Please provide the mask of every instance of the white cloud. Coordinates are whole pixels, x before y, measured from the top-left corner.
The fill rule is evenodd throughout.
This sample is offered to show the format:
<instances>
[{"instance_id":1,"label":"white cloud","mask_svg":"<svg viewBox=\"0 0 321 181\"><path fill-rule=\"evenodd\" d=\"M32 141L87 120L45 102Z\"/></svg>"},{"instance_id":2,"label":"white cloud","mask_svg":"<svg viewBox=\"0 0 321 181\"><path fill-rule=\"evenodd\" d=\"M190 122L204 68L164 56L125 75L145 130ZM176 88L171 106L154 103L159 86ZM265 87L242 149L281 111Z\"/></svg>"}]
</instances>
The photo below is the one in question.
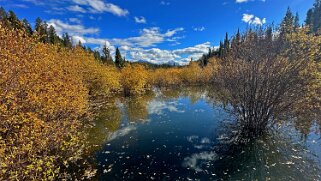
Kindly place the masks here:
<instances>
[{"instance_id":1,"label":"white cloud","mask_svg":"<svg viewBox=\"0 0 321 181\"><path fill-rule=\"evenodd\" d=\"M183 113L184 111L185 110L180 110L177 108L178 104L178 102L172 101L174 102L169 102L153 100L154 101L149 102L148 106L149 114L152 114L163 115L165 110L170 111L168 112L172 112ZM153 49L152 51L154 51ZM157 49L156 51L158 51Z\"/></svg>"},{"instance_id":2,"label":"white cloud","mask_svg":"<svg viewBox=\"0 0 321 181\"><path fill-rule=\"evenodd\" d=\"M80 24L81 24L81 20L77 18L69 18L69 21L73 23Z\"/></svg>"},{"instance_id":3,"label":"white cloud","mask_svg":"<svg viewBox=\"0 0 321 181\"><path fill-rule=\"evenodd\" d=\"M251 0L236 0L236 3L242 3L250 1Z\"/></svg>"},{"instance_id":4,"label":"white cloud","mask_svg":"<svg viewBox=\"0 0 321 181\"><path fill-rule=\"evenodd\" d=\"M196 54L203 54L208 52L208 48L210 47L210 42L205 42L205 43L193 46L194 47L189 47L181 49L174 50L173 53L179 55Z\"/></svg>"},{"instance_id":5,"label":"white cloud","mask_svg":"<svg viewBox=\"0 0 321 181\"><path fill-rule=\"evenodd\" d=\"M36 5L44 5L45 3L41 0L23 0L24 2L28 2L33 4Z\"/></svg>"},{"instance_id":6,"label":"white cloud","mask_svg":"<svg viewBox=\"0 0 321 181\"><path fill-rule=\"evenodd\" d=\"M78 5L75 5L67 7L68 10L75 12L86 13L87 11L83 8Z\"/></svg>"},{"instance_id":7,"label":"white cloud","mask_svg":"<svg viewBox=\"0 0 321 181\"><path fill-rule=\"evenodd\" d=\"M256 1L254 0L236 0L236 3L244 3L252 1ZM267 0L261 0L259 1L265 2Z\"/></svg>"},{"instance_id":8,"label":"white cloud","mask_svg":"<svg viewBox=\"0 0 321 181\"><path fill-rule=\"evenodd\" d=\"M67 33L73 36L79 36L89 34L95 34L99 32L99 29L97 28L86 28L82 25L76 24L77 25L73 25L66 23L65 23L60 20L54 19L52 19L48 21L48 25L52 25L55 28L58 35L62 35L63 33Z\"/></svg>"},{"instance_id":9,"label":"white cloud","mask_svg":"<svg viewBox=\"0 0 321 181\"><path fill-rule=\"evenodd\" d=\"M177 28L170 30L165 31L167 32L162 33L159 27L154 27L150 28L145 28L140 31L140 36L135 37L131 37L123 39L116 38L109 40L114 44L122 46L139 47L152 47L156 45L157 44L162 43L165 41L172 41L173 36L177 34L179 32L185 30L182 28Z\"/></svg>"},{"instance_id":10,"label":"white cloud","mask_svg":"<svg viewBox=\"0 0 321 181\"><path fill-rule=\"evenodd\" d=\"M73 2L80 6L85 6L90 9L88 10L92 13L101 13L108 12L113 14L117 16L125 16L129 14L128 10L122 8L114 4L110 3L106 3L102 0L73 0Z\"/></svg>"},{"instance_id":11,"label":"white cloud","mask_svg":"<svg viewBox=\"0 0 321 181\"><path fill-rule=\"evenodd\" d=\"M147 21L146 21L145 17L141 16L142 17L134 17L135 22L141 24L146 24Z\"/></svg>"},{"instance_id":12,"label":"white cloud","mask_svg":"<svg viewBox=\"0 0 321 181\"><path fill-rule=\"evenodd\" d=\"M215 161L217 158L218 157L216 153L212 151L213 152L204 152L196 153L190 156L185 158L183 164L181 164L185 167L192 169L196 172L200 172L204 171L203 167L205 167L208 162Z\"/></svg>"},{"instance_id":13,"label":"white cloud","mask_svg":"<svg viewBox=\"0 0 321 181\"><path fill-rule=\"evenodd\" d=\"M79 43L80 41L82 44L87 43L85 39L83 37L79 36L72 36L72 42L74 45Z\"/></svg>"},{"instance_id":14,"label":"white cloud","mask_svg":"<svg viewBox=\"0 0 321 181\"><path fill-rule=\"evenodd\" d=\"M200 31L201 32L205 30L206 28L203 26L199 27L193 27L193 30L196 31Z\"/></svg>"},{"instance_id":15,"label":"white cloud","mask_svg":"<svg viewBox=\"0 0 321 181\"><path fill-rule=\"evenodd\" d=\"M147 49L137 48L133 48L126 51L128 51L131 58L129 59L132 61L145 61L157 64L161 64L171 62L175 62L176 64L183 65L188 64L191 59L196 60L202 56L203 54L208 52L208 48L210 47L210 43L209 42L205 42L205 43L181 49L171 50L162 50L158 48Z\"/></svg>"},{"instance_id":16,"label":"white cloud","mask_svg":"<svg viewBox=\"0 0 321 181\"><path fill-rule=\"evenodd\" d=\"M128 10L122 8L115 4L105 2L105 0L53 0L20 0L29 3L31 3L38 6L48 6L48 8L50 8L45 11L52 14L60 14L65 13L66 10L79 13L109 13L113 14L117 16L125 16L129 14ZM61 9L58 13L54 8L58 8L57 7Z\"/></svg>"},{"instance_id":17,"label":"white cloud","mask_svg":"<svg viewBox=\"0 0 321 181\"><path fill-rule=\"evenodd\" d=\"M116 139L120 137L123 137L129 134L133 131L136 130L136 126L134 125L129 125L127 126L122 128L114 132L110 135L109 136L108 140L109 142Z\"/></svg>"},{"instance_id":18,"label":"white cloud","mask_svg":"<svg viewBox=\"0 0 321 181\"><path fill-rule=\"evenodd\" d=\"M266 23L266 18L261 19L252 14L243 14L243 16L242 21L251 25L262 25Z\"/></svg>"}]
</instances>

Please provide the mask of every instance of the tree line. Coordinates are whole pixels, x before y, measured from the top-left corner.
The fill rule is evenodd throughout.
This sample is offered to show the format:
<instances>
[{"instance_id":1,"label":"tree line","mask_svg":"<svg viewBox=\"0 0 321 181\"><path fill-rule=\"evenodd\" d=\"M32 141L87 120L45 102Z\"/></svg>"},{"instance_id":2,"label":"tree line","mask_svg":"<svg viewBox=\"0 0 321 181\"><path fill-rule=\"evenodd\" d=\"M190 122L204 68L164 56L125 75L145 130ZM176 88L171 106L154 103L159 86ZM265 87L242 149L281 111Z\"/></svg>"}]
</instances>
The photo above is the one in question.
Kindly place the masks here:
<instances>
[{"instance_id":1,"label":"tree line","mask_svg":"<svg viewBox=\"0 0 321 181\"><path fill-rule=\"evenodd\" d=\"M21 30L25 31L27 36L37 36L38 41L44 43L48 44L57 45L66 48L71 48L74 46L82 47L86 51L94 55L95 59L103 64L114 65L119 68L123 68L126 61L124 57L122 57L121 53L118 47L116 49L114 60L112 56L111 57L110 48L105 44L102 48L102 53L97 50L93 50L88 46L82 45L81 41L77 42L73 42L72 36L67 33L63 33L61 37L57 35L57 33L54 26L50 25L45 21L38 17L35 21L35 25L33 29L27 19L20 20L14 12L10 10L8 12L2 7L0 7L0 21L2 24L4 26L11 29Z\"/></svg>"},{"instance_id":2,"label":"tree line","mask_svg":"<svg viewBox=\"0 0 321 181\"><path fill-rule=\"evenodd\" d=\"M278 38L282 39L286 39L287 35L297 31L301 28L305 27L309 30L307 34L317 35L321 35L321 0L316 0L312 8L308 10L306 18L304 24L300 25L300 18L298 13L293 13L289 7L288 8L285 15L280 24L279 27L274 27L273 25L269 25L263 30L262 26L256 27L261 29L260 31L266 31L266 34L270 39L273 38L273 33L277 33L279 34ZM209 52L201 57L198 61L201 66L206 66L209 60L214 57L217 58L223 58L229 54L230 50L234 48L238 48L241 36L240 30L238 29L236 34L230 38L227 32L225 36L224 41L220 41L219 48L209 48ZM250 31L254 31L250 27Z\"/></svg>"}]
</instances>

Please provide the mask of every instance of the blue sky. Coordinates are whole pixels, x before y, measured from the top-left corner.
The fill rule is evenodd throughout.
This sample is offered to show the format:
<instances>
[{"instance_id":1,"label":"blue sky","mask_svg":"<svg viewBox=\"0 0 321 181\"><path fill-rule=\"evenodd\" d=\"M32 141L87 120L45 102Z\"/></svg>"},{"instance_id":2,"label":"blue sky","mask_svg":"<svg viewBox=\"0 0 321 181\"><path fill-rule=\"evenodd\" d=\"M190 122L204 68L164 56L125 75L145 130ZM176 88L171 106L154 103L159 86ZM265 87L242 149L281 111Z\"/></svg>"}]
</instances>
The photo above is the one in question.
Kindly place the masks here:
<instances>
[{"instance_id":1,"label":"blue sky","mask_svg":"<svg viewBox=\"0 0 321 181\"><path fill-rule=\"evenodd\" d=\"M75 42L81 41L86 45L99 50L101 46L106 43L114 53L115 47L120 47L122 54L125 55L127 60L136 61L140 60L149 61L155 63L164 63L169 61L173 61L183 64L187 63L191 58L196 59L204 53L208 51L208 47L213 47L218 45L220 40L224 38L226 32L233 35L239 27L242 31L249 26L272 24L270 23L279 24L285 13L288 6L292 9L293 12L298 12L303 23L308 9L312 7L314 0L197 0L199 1L191 0L0 0L0 5L7 10L14 10L17 14L19 18L27 18L34 26L34 21L38 16L55 27L59 35L66 32L72 35Z\"/></svg>"}]
</instances>

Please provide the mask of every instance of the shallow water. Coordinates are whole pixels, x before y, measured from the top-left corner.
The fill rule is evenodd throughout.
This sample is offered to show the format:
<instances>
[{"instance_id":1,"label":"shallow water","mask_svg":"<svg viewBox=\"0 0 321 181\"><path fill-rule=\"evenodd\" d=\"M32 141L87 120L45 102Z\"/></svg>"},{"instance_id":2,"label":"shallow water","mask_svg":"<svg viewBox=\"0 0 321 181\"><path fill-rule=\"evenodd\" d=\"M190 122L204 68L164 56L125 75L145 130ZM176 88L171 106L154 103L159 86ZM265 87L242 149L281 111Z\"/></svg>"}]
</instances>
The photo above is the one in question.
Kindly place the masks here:
<instances>
[{"instance_id":1,"label":"shallow water","mask_svg":"<svg viewBox=\"0 0 321 181\"><path fill-rule=\"evenodd\" d=\"M123 99L114 99L114 103L101 106L98 112L94 127L90 131L89 144L92 148L91 153L97 169L97 180L243 180L320 180L321 152L320 120L312 120L303 124L287 123L279 126L277 130L269 135L245 146L231 146L223 143L227 130L222 129L225 120L233 119L223 108L218 100L208 98L207 91L194 88L158 91L140 97Z\"/></svg>"}]
</instances>

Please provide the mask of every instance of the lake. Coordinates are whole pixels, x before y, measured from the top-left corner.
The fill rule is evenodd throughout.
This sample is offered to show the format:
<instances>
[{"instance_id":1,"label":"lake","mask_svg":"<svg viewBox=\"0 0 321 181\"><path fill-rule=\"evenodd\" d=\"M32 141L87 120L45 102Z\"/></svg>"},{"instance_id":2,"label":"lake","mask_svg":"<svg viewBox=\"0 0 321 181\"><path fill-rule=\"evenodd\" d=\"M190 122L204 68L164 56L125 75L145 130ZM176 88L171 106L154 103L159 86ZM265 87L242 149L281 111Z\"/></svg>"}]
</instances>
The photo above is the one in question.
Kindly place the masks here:
<instances>
[{"instance_id":1,"label":"lake","mask_svg":"<svg viewBox=\"0 0 321 181\"><path fill-rule=\"evenodd\" d=\"M89 154L97 170L96 180L321 180L321 151L320 120L313 118L299 121L291 120L278 124L270 134L246 145L229 144L228 134L230 130L225 126L226 122L233 120L233 116L227 112L224 105L217 99L209 95L211 88L203 88L192 87L188 88L180 88L173 90L155 90L140 97L122 98L114 98L106 103L102 102L96 110L96 117L93 128L89 130Z\"/></svg>"}]
</instances>

